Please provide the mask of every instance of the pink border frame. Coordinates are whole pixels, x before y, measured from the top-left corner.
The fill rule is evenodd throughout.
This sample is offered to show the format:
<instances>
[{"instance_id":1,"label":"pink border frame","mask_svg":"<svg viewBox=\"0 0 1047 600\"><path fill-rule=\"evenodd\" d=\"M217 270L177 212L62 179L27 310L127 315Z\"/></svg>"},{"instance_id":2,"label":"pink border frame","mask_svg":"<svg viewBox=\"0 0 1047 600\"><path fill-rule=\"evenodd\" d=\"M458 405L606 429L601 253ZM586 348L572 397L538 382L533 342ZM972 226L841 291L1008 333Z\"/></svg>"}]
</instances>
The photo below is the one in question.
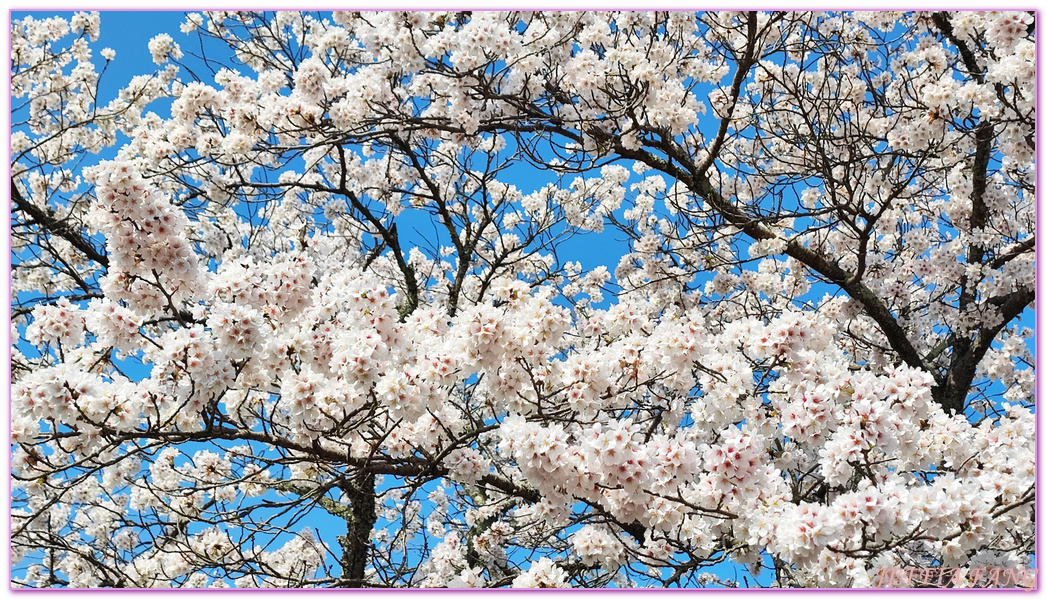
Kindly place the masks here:
<instances>
[{"instance_id":1,"label":"pink border frame","mask_svg":"<svg viewBox=\"0 0 1047 600\"><path fill-rule=\"evenodd\" d=\"M863 588L847 589L825 588L666 588L619 589L612 588L557 590L541 590L546 593L563 594L623 593L632 595L694 593L756 594L767 593L856 593L891 594L964 593L997 594L1039 592L1042 574L1038 567L1033 589L996 589L974 588L948 589L905 589ZM185 593L245 593L292 594L332 592L386 596L396 594L435 593L502 594L535 593L535 590L507 589L356 589L350 590L323 588L304 590L264 589L147 589L140 588L42 589L12 588L8 578L7 592L17 594L117 593L130 594L150 592ZM213 7L195 8L174 5L152 8L63 6L59 4L46 7L8 7L5 35L7 52L10 59L10 30L13 11L81 11L85 10L151 12L167 11L186 12L223 9ZM1041 260L1041 242L1037 239L1034 252L1036 268L1036 299L1034 307L1034 362L1036 398L1041 398L1040 355L1041 343L1040 290L1040 271L1045 268ZM1041 78L1041 59L1040 42L1037 37L1035 44L1036 129L1034 135L1037 151L1034 180L1038 192L1040 179L1040 151L1042 144L1039 109ZM341 9L370 10L485 10L481 7L465 6L460 7L404 5L392 0L379 7L341 5ZM528 8L538 10L581 11L621 3L607 0L591 5L567 8L544 5L557 3L531 0ZM10 440L11 404L11 376L10 333L7 329L9 359L5 365L8 396L4 405L7 419L5 427ZM12 527L12 505L6 504L5 554L9 570L11 566L10 534ZM1035 458L1036 462L1035 489L1040 490L1039 452L1041 444L1039 412L1036 412L1035 428L1036 442ZM700 10L694 4L643 9L648 10ZM10 453L5 453L3 461L6 467L9 497L13 487L10 471ZM1034 210L1036 230L1041 230L1043 213L1037 200ZM1040 510L1041 498L1037 492L1034 508L1035 520L1042 525ZM780 10L844 10L839 8L808 7L776 8ZM735 6L728 9L703 7L702 11L757 9L761 7ZM241 10L267 4L257 1L225 10ZM9 267L4 283L8 298L11 291L11 272ZM1041 539L1038 527L1035 543L1035 556L1039 560ZM11 230L8 222L5 240L8 255L11 247ZM311 7L286 10L332 10L336 7ZM893 10L882 7L850 8L845 10ZM1029 6L1010 8L995 8L991 10L1030 10ZM7 117L7 131L10 138L12 119L9 111ZM986 10L975 6L966 6L952 10ZM637 7L622 4L614 9L633 9ZM502 10L521 7L503 6L486 10ZM1035 7L1034 13L1037 22L1041 11ZM5 144L4 151L10 158L10 146ZM904 8L903 12L926 9ZM282 10L275 7L265 7L266 10ZM939 10L947 7L932 7Z\"/></svg>"}]
</instances>

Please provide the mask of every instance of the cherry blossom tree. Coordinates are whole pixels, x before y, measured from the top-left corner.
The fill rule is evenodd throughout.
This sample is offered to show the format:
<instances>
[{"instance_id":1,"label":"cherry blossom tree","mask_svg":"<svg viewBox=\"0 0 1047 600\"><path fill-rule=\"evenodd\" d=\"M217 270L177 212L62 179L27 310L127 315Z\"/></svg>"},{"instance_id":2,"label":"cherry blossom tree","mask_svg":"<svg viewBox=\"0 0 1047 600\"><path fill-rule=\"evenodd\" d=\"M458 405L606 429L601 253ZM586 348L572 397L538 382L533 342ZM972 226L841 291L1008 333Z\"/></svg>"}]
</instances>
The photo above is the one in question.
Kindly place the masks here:
<instances>
[{"instance_id":1,"label":"cherry blossom tree","mask_svg":"<svg viewBox=\"0 0 1047 600\"><path fill-rule=\"evenodd\" d=\"M12 580L18 586L197 587L532 587L741 585L725 564L772 587L869 586L882 567L1029 567L1034 561L1034 400L1030 318L1034 295L1034 27L1031 13L481 12L211 13L188 15L180 30L157 36L147 46L158 69L134 78L114 99L100 98L98 64L120 60L97 44L100 15L15 19L12 28ZM584 269L569 247L614 238L628 239L626 255Z\"/></svg>"}]
</instances>

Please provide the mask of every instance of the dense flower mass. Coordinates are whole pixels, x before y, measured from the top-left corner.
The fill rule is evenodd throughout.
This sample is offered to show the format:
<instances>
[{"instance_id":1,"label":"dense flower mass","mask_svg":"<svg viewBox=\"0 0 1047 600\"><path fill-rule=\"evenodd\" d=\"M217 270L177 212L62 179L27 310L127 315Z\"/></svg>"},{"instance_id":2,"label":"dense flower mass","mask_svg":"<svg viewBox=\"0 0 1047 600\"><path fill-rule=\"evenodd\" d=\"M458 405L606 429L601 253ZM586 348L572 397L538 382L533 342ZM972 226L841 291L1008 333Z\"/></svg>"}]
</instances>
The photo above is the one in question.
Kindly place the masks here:
<instances>
[{"instance_id":1,"label":"dense flower mass","mask_svg":"<svg viewBox=\"0 0 1047 600\"><path fill-rule=\"evenodd\" d=\"M1035 413L1031 318L1034 297L1034 22L1026 12L335 12L195 12L144 47L160 70L136 78L104 105L96 66L121 61L109 47L92 54L104 17L16 18L12 26L12 579L24 587L432 587L739 586L810 587L869 587L884 569L953 569L950 586L979 586L978 569L1034 566ZM197 68L194 47L208 48L207 68Z\"/></svg>"}]
</instances>

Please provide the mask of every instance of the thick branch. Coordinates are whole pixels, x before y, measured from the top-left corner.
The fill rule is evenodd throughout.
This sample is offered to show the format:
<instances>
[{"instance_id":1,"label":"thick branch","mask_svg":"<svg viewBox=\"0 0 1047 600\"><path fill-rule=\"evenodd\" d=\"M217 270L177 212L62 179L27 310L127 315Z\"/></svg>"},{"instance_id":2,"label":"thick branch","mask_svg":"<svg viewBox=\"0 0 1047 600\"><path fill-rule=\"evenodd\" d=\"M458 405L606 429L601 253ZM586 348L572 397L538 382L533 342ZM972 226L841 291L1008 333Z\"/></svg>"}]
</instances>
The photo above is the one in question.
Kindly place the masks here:
<instances>
[{"instance_id":1,"label":"thick branch","mask_svg":"<svg viewBox=\"0 0 1047 600\"><path fill-rule=\"evenodd\" d=\"M989 304L996 305L1002 319L993 326L980 329L973 340L965 339L964 351L954 353L946 381L934 389L934 397L946 411L953 410L960 414L964 409L968 393L975 376L978 365L990 348L994 339L1009 323L1020 315L1035 299L1034 289L1021 288L1001 298L990 300Z\"/></svg>"},{"instance_id":2,"label":"thick branch","mask_svg":"<svg viewBox=\"0 0 1047 600\"><path fill-rule=\"evenodd\" d=\"M1000 255L988 263L989 269L998 269L1014 259L1024 254L1035 250L1035 236L1032 236L1027 239L1017 244L1009 251Z\"/></svg>"},{"instance_id":3,"label":"thick branch","mask_svg":"<svg viewBox=\"0 0 1047 600\"><path fill-rule=\"evenodd\" d=\"M354 481L345 483L341 486L349 501L349 514L344 516L347 526L347 534L339 540L343 549L343 555L341 560L343 572L342 576L347 587L363 587L366 568L370 558L371 542L371 533L377 519L375 491L375 474L365 473Z\"/></svg>"},{"instance_id":4,"label":"thick branch","mask_svg":"<svg viewBox=\"0 0 1047 600\"><path fill-rule=\"evenodd\" d=\"M741 92L741 87L755 61L757 41L757 11L748 11L747 20L746 46L743 57L739 59L729 94L729 105L726 113L720 120L717 135L708 152L707 156L697 168L695 172L698 176L704 176L718 156L723 145Z\"/></svg>"},{"instance_id":5,"label":"thick branch","mask_svg":"<svg viewBox=\"0 0 1047 600\"><path fill-rule=\"evenodd\" d=\"M408 265L400 246L395 223L388 228L365 207L354 192L348 189L346 178L347 170L344 149L340 144L337 148L340 164L340 171L339 192L350 200L352 204L379 233L392 252L398 267L404 277L406 300L400 311L401 318L405 318L418 306L419 289L414 269Z\"/></svg>"},{"instance_id":6,"label":"thick branch","mask_svg":"<svg viewBox=\"0 0 1047 600\"><path fill-rule=\"evenodd\" d=\"M109 262L107 256L98 251L94 246L78 232L65 223L57 219L29 202L23 197L12 179L11 186L11 197L16 207L27 215L46 232L64 239L90 259L108 269Z\"/></svg>"},{"instance_id":7,"label":"thick branch","mask_svg":"<svg viewBox=\"0 0 1047 600\"><path fill-rule=\"evenodd\" d=\"M984 75L982 69L973 53L966 44L957 38L950 22L947 12L937 12L932 16L932 20L945 37L957 48L969 74L977 83L984 84Z\"/></svg>"},{"instance_id":8,"label":"thick branch","mask_svg":"<svg viewBox=\"0 0 1047 600\"><path fill-rule=\"evenodd\" d=\"M937 371L924 361L909 339L907 334L881 299L862 282L856 280L834 260L828 258L792 239L787 245L785 252L829 281L839 286L862 305L867 315L877 323L893 348L907 365L924 370L937 376ZM641 161L681 180L696 194L706 200L727 222L755 240L765 240L777 237L775 233L748 215L721 195L706 175L697 174L692 162L688 172L682 167L670 164L644 150L629 150L617 142L615 150L625 157ZM682 156L676 154L677 161L687 165Z\"/></svg>"}]
</instances>

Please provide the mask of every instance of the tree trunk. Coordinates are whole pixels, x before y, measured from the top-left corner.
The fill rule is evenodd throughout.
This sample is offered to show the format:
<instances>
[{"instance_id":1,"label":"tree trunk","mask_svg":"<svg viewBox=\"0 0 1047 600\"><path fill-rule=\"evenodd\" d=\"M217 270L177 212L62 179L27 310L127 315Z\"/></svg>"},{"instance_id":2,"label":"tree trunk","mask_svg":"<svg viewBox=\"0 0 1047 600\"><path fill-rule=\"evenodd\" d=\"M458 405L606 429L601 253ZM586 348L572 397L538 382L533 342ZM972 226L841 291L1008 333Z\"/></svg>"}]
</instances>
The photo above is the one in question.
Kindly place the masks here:
<instances>
[{"instance_id":1,"label":"tree trunk","mask_svg":"<svg viewBox=\"0 0 1047 600\"><path fill-rule=\"evenodd\" d=\"M347 531L345 536L339 538L344 552L341 561L343 572L342 576L345 587L364 587L364 575L370 557L371 543L371 533L377 519L375 491L375 474L365 473L362 477L354 482L346 482L342 488L348 494L350 505L350 514L346 516Z\"/></svg>"}]
</instances>

